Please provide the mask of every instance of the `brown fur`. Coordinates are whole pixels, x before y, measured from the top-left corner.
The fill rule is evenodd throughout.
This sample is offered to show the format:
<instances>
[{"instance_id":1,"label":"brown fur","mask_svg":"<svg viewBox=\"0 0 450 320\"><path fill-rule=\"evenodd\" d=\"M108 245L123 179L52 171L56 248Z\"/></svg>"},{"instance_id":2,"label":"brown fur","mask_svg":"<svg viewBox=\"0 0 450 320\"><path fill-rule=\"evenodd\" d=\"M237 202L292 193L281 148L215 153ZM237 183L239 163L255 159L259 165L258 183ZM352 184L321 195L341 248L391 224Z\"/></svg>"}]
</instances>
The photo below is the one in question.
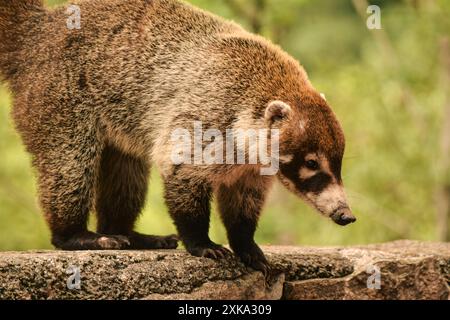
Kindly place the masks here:
<instances>
[{"instance_id":1,"label":"brown fur","mask_svg":"<svg viewBox=\"0 0 450 320\"><path fill-rule=\"evenodd\" d=\"M273 177L259 177L256 166L173 166L170 161L171 146L170 135L175 127L191 128L193 121L202 121L207 128L228 129L266 128L265 111L271 101L280 100L290 105L293 111L285 119L273 122L273 128L281 129L281 154L302 154L312 150L321 150L333 161L337 162L339 174L344 145L342 130L328 105L312 87L303 68L279 48L262 38L248 33L237 25L175 0L98 0L74 1L81 9L81 30L69 30L66 25L65 7L45 11L39 0L0 1L0 72L8 80L14 96L13 118L27 148L32 155L39 175L39 191L42 208L51 228L55 245L67 249L126 247L130 242L119 237L103 237L87 232L86 223L89 210L96 208L99 216L99 232L109 235L125 235L135 248L174 247L174 238L154 239L135 234L132 229L136 218L143 207L150 162L159 167L165 182L167 204L183 241L190 252L197 255L218 256L227 253L210 241L207 235L209 220L209 202L212 194L216 193L233 250L247 263L262 270L267 261L252 240L257 220ZM306 124L300 131L300 123Z\"/></svg>"}]
</instances>

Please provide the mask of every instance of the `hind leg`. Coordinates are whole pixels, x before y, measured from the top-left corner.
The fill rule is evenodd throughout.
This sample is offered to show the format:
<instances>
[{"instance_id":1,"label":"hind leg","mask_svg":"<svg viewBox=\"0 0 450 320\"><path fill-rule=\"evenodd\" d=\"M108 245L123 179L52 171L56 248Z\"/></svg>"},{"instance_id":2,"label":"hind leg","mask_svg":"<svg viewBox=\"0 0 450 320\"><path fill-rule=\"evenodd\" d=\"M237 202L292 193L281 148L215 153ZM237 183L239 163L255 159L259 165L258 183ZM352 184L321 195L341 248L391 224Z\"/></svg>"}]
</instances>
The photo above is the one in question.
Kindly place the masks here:
<instances>
[{"instance_id":1,"label":"hind leg","mask_svg":"<svg viewBox=\"0 0 450 320\"><path fill-rule=\"evenodd\" d=\"M62 147L55 148L35 157L35 163L39 172L39 185L40 201L52 234L52 243L57 248L65 250L93 250L122 249L127 247L129 243L125 237L112 235L106 236L88 231L87 226L88 217L92 202L94 186L96 178L99 158L98 154L99 146L91 139L87 139L89 146L81 144L66 144Z\"/></svg>"},{"instance_id":2,"label":"hind leg","mask_svg":"<svg viewBox=\"0 0 450 320\"><path fill-rule=\"evenodd\" d=\"M97 188L96 208L98 219L98 232L102 234L113 235L118 234L126 236L130 241L130 249L176 249L178 240L176 236L156 236L144 235L133 231L135 223L140 213L144 206L148 188L149 166L145 160L136 158L125 154L113 147L109 146L104 149L101 158L101 162Z\"/></svg>"}]
</instances>

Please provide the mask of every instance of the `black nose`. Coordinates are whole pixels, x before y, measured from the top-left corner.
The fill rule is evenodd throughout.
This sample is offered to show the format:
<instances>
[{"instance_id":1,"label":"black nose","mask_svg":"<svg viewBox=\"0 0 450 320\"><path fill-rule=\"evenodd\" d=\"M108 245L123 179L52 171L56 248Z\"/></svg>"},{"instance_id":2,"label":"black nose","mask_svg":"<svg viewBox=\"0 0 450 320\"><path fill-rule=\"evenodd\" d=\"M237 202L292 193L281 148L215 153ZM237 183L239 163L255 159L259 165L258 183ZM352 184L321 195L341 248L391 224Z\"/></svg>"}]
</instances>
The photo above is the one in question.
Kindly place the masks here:
<instances>
[{"instance_id":1,"label":"black nose","mask_svg":"<svg viewBox=\"0 0 450 320\"><path fill-rule=\"evenodd\" d=\"M334 212L331 217L333 221L339 225L344 226L356 222L356 218L351 212L349 208L342 208L344 209L339 209Z\"/></svg>"}]
</instances>

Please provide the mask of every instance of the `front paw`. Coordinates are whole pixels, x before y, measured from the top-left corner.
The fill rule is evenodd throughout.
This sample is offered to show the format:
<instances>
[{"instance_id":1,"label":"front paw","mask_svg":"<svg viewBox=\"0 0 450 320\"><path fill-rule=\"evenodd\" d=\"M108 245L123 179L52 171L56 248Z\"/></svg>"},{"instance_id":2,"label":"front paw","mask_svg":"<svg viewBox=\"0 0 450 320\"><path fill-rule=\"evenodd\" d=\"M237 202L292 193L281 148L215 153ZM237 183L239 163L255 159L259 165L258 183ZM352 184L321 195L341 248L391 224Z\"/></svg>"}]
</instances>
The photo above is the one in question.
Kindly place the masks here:
<instances>
[{"instance_id":1,"label":"front paw","mask_svg":"<svg viewBox=\"0 0 450 320\"><path fill-rule=\"evenodd\" d=\"M232 255L231 251L226 248L212 242L207 244L201 245L196 245L186 246L187 251L194 256L199 257L204 257L216 260L223 259L232 256Z\"/></svg>"},{"instance_id":2,"label":"front paw","mask_svg":"<svg viewBox=\"0 0 450 320\"><path fill-rule=\"evenodd\" d=\"M243 248L236 249L234 250L236 254L245 265L255 270L260 271L267 277L270 273L271 269L269 263L265 257L264 253L262 251L256 244L252 244L247 247Z\"/></svg>"}]
</instances>

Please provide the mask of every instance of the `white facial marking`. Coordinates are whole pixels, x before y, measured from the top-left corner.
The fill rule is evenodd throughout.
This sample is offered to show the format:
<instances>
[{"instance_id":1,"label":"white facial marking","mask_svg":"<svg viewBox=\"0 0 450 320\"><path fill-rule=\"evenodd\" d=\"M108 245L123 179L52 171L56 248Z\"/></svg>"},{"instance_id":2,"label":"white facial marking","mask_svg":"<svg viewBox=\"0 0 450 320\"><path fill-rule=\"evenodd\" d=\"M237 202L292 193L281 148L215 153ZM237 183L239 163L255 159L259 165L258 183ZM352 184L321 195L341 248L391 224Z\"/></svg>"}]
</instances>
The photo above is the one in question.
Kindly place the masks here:
<instances>
[{"instance_id":1,"label":"white facial marking","mask_svg":"<svg viewBox=\"0 0 450 320\"><path fill-rule=\"evenodd\" d=\"M310 169L305 167L301 167L299 171L299 177L301 180L305 180L310 178L314 176L317 172L318 171L312 170ZM312 161L310 160L317 161L320 165L320 160L316 153L310 153L305 157L305 161Z\"/></svg>"},{"instance_id":2,"label":"white facial marking","mask_svg":"<svg viewBox=\"0 0 450 320\"><path fill-rule=\"evenodd\" d=\"M314 176L316 173L316 171L311 170L307 168L302 167L300 170L299 175L301 180L305 180L310 178Z\"/></svg>"},{"instance_id":3,"label":"white facial marking","mask_svg":"<svg viewBox=\"0 0 450 320\"><path fill-rule=\"evenodd\" d=\"M292 161L294 157L293 155L282 155L279 157L279 161L282 163L288 163L292 162Z\"/></svg>"},{"instance_id":4,"label":"white facial marking","mask_svg":"<svg viewBox=\"0 0 450 320\"><path fill-rule=\"evenodd\" d=\"M311 153L309 154L305 157L306 162L307 161L308 161L312 160L317 161L319 162L319 158L317 154L315 153Z\"/></svg>"},{"instance_id":5,"label":"white facial marking","mask_svg":"<svg viewBox=\"0 0 450 320\"><path fill-rule=\"evenodd\" d=\"M329 186L325 189L319 194L317 195L313 193L308 193L307 197L314 205L319 211L327 216L331 216L334 211L335 210L344 204L345 205L347 204L347 200L345 192L342 186L335 183Z\"/></svg>"},{"instance_id":6,"label":"white facial marking","mask_svg":"<svg viewBox=\"0 0 450 320\"><path fill-rule=\"evenodd\" d=\"M320 165L319 171L330 175L332 179L327 187L321 193L310 192L305 194L296 189L296 187L292 181L284 177L280 177L283 184L290 190L295 193L303 199L311 206L327 217L331 217L335 210L347 205L347 198L343 186L338 183L334 177L332 171L331 172L329 162L325 155L320 153L310 153L305 157L305 161L311 161L309 160L317 161ZM300 168L298 173L301 180L306 180L316 175L317 171L304 167Z\"/></svg>"}]
</instances>

